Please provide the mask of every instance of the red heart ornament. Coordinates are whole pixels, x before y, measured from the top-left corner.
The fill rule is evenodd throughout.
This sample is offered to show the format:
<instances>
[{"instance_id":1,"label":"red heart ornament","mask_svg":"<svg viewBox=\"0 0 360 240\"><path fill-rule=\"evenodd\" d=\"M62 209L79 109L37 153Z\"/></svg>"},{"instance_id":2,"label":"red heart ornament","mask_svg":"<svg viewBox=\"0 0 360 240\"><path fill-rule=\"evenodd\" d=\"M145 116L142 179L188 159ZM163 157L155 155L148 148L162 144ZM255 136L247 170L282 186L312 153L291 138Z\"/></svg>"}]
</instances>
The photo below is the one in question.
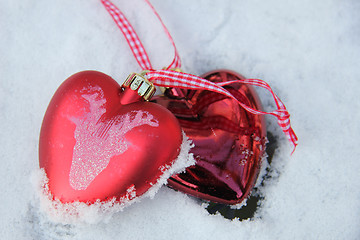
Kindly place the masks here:
<instances>
[{"instance_id":1,"label":"red heart ornament","mask_svg":"<svg viewBox=\"0 0 360 240\"><path fill-rule=\"evenodd\" d=\"M173 176L167 181L170 187L203 199L226 204L234 204L241 203L250 193L257 179L263 155L265 150L266 136L266 129L263 116L249 113L237 103L223 95L208 91L199 91L171 88L166 91L164 96L155 98L154 101L168 108L178 119L183 130L195 146L191 150L196 160L196 165L188 167L185 172ZM261 105L257 95L251 86L243 84L232 84L225 87L235 97L255 109L261 109ZM226 70L219 70L205 74L201 77L213 82L222 82L243 79L242 75Z\"/></svg>"},{"instance_id":2,"label":"red heart ornament","mask_svg":"<svg viewBox=\"0 0 360 240\"><path fill-rule=\"evenodd\" d=\"M91 203L98 199L102 201L115 197L120 201L125 198L132 198L144 194L152 185L156 183L166 169L171 165L178 155L182 141L182 133L177 119L165 108L155 103L139 101L141 97L134 91L129 88L122 88L110 77L102 73L94 71L85 71L73 75L62 84L54 95L45 114L41 130L39 148L39 155L40 167L45 169L48 178L49 189L53 196L63 202L81 201Z\"/></svg>"}]
</instances>

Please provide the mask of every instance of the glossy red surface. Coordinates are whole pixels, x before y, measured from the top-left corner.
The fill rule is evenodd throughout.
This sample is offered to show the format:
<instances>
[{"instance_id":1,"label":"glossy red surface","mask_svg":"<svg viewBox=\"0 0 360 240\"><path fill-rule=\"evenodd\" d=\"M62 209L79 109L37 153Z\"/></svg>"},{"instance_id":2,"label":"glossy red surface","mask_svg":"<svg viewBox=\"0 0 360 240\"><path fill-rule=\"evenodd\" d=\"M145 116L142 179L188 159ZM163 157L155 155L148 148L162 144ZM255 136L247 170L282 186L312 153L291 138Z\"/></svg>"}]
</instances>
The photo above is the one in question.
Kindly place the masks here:
<instances>
[{"instance_id":1,"label":"glossy red surface","mask_svg":"<svg viewBox=\"0 0 360 240\"><path fill-rule=\"evenodd\" d=\"M264 118L259 115L254 115L246 111L234 101L214 92L188 90L173 88L167 90L163 96L156 97L154 101L168 108L178 119L182 128L190 139L194 142L195 146L191 151L197 160L196 166L187 167L186 172L172 176L168 181L170 187L203 199L226 204L236 204L241 202L248 196L254 185L258 176L262 157L265 151L266 133ZM234 96L256 109L260 109L261 105L256 93L250 86L242 84L233 84L226 87ZM227 70L220 70L207 73L202 77L214 82L227 81L244 78L240 75Z\"/></svg>"},{"instance_id":2,"label":"glossy red surface","mask_svg":"<svg viewBox=\"0 0 360 240\"><path fill-rule=\"evenodd\" d=\"M39 155L40 167L45 169L49 182L49 188L54 197L64 202L81 201L91 203L98 199L105 200L115 197L120 201L142 195L159 179L167 165L171 164L178 155L182 141L181 129L177 120L166 108L154 103L138 101L137 97L128 96L137 93L131 90L125 91L110 77L102 73L94 71L84 71L76 74L67 79L58 89L52 99L45 114L41 130L39 148ZM136 195L132 191L135 187ZM123 98L127 100L120 103Z\"/></svg>"}]
</instances>

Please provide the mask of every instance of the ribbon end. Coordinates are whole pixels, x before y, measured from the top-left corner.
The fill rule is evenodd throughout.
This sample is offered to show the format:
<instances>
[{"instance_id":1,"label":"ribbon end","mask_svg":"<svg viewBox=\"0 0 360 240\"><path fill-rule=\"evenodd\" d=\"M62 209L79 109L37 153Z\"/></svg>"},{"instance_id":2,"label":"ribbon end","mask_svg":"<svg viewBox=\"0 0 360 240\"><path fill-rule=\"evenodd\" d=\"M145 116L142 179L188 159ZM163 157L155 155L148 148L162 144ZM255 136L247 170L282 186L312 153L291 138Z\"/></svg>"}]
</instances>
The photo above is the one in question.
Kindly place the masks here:
<instances>
[{"instance_id":1,"label":"ribbon end","mask_svg":"<svg viewBox=\"0 0 360 240\"><path fill-rule=\"evenodd\" d=\"M295 151L298 144L296 143L294 143L294 145L293 149L291 153L291 157Z\"/></svg>"},{"instance_id":2,"label":"ribbon end","mask_svg":"<svg viewBox=\"0 0 360 240\"><path fill-rule=\"evenodd\" d=\"M290 127L288 134L289 140L292 142L294 147L293 148L293 152L292 150L291 154L292 156L295 151L298 144L298 138L295 133L293 129Z\"/></svg>"}]
</instances>

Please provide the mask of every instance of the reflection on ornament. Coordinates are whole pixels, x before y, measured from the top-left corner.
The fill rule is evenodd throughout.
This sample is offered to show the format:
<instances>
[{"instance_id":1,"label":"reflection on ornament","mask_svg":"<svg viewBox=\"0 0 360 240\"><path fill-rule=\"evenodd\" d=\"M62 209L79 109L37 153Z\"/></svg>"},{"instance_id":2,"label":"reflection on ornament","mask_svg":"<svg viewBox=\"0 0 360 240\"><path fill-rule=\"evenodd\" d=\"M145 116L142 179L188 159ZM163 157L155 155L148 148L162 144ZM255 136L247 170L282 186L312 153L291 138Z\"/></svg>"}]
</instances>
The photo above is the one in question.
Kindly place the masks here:
<instances>
[{"instance_id":1,"label":"reflection on ornament","mask_svg":"<svg viewBox=\"0 0 360 240\"><path fill-rule=\"evenodd\" d=\"M157 97L154 101L168 108L178 119L182 128L195 145L191 151L194 155L197 161L196 165L187 168L185 173L181 173L171 177L168 182L170 187L203 199L226 204L236 204L241 202L248 196L256 181L265 149L266 137L266 129L263 116L251 114L245 110L236 102L223 95L209 91L199 91L171 88L165 91L164 96ZM249 85L241 84L232 84L224 88L242 102L255 109L261 109L261 105L256 93ZM222 82L243 79L241 75L225 70L209 72L201 77L214 82Z\"/></svg>"}]
</instances>

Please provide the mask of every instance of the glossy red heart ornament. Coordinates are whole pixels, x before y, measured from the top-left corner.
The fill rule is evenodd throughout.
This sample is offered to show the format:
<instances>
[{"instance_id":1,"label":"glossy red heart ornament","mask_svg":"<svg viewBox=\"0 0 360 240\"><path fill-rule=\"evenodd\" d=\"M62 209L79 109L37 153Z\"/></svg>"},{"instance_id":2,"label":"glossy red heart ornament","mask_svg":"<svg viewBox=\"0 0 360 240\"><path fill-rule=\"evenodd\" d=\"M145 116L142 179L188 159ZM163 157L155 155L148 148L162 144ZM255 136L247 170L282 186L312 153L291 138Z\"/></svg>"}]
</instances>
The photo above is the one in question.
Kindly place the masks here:
<instances>
[{"instance_id":1,"label":"glossy red heart ornament","mask_svg":"<svg viewBox=\"0 0 360 240\"><path fill-rule=\"evenodd\" d=\"M45 169L49 182L49 189L53 196L63 202L81 201L91 203L97 200L106 200L115 197L119 200L136 197L145 193L152 185L156 183L165 170L171 165L178 155L182 141L182 133L178 121L166 108L154 103L142 101L136 91L120 87L115 80L105 74L94 71L85 71L76 74L67 79L58 89L52 99L45 114L41 130L39 148L39 155L40 167Z\"/></svg>"},{"instance_id":2,"label":"glossy red heart ornament","mask_svg":"<svg viewBox=\"0 0 360 240\"><path fill-rule=\"evenodd\" d=\"M233 100L214 92L187 90L173 88L167 90L163 96L157 97L154 101L168 108L178 119L182 128L195 145L191 150L196 160L196 165L187 168L186 172L172 176L167 182L170 187L203 199L226 204L236 204L241 202L249 195L258 177L261 161L265 150L266 136L266 129L263 116L250 114ZM240 84L232 84L225 87L233 95L252 108L261 109L261 105L257 95L251 86ZM201 77L214 82L223 82L244 78L240 75L227 70L218 70L206 74Z\"/></svg>"}]
</instances>

